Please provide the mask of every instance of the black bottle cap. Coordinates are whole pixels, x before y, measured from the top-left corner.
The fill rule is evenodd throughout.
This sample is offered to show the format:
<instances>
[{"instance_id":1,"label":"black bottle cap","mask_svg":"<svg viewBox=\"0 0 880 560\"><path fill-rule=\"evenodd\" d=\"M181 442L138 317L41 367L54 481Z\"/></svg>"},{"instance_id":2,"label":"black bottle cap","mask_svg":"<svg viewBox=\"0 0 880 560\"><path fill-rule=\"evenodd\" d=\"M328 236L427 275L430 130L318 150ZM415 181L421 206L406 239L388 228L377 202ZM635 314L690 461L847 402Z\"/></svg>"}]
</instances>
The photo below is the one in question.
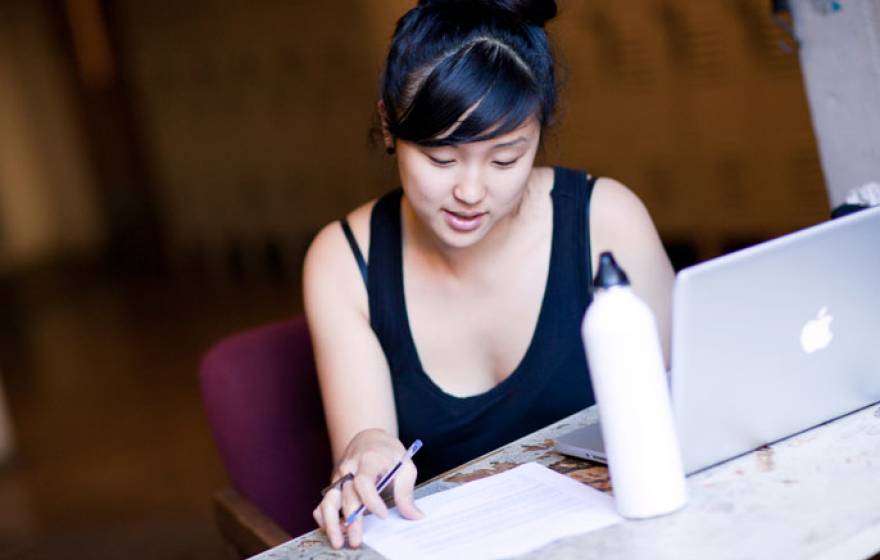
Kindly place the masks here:
<instances>
[{"instance_id":1,"label":"black bottle cap","mask_svg":"<svg viewBox=\"0 0 880 560\"><path fill-rule=\"evenodd\" d=\"M630 283L626 274L622 268L617 264L611 252L606 251L600 254L598 270L593 282L593 287L603 289L615 286L628 286Z\"/></svg>"}]
</instances>

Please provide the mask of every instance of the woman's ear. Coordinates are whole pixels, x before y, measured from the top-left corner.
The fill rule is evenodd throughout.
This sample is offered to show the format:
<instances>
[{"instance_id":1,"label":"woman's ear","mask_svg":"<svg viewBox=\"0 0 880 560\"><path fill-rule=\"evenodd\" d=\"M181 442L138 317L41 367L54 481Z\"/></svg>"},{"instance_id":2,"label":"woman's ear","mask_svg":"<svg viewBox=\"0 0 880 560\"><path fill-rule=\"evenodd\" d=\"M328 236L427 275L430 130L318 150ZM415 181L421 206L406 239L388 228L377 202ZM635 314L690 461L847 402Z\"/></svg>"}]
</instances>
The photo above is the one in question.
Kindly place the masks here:
<instances>
[{"instance_id":1,"label":"woman's ear","mask_svg":"<svg viewBox=\"0 0 880 560\"><path fill-rule=\"evenodd\" d=\"M388 114L383 100L380 99L377 104L377 107L380 119L383 139L386 151L389 155L394 154L395 150L395 143L393 135L389 132L389 123Z\"/></svg>"}]
</instances>

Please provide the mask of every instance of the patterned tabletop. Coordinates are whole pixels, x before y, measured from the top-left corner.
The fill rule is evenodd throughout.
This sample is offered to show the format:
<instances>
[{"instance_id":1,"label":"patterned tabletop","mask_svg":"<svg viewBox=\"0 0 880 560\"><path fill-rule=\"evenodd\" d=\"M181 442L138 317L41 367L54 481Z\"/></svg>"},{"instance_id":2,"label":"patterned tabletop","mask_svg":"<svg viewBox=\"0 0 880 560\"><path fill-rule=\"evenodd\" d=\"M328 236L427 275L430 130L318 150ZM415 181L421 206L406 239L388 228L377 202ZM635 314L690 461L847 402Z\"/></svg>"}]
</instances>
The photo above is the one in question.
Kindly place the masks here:
<instances>
[{"instance_id":1,"label":"patterned tabletop","mask_svg":"<svg viewBox=\"0 0 880 560\"><path fill-rule=\"evenodd\" d=\"M685 509L670 515L649 520L626 522L597 531L559 540L522 557L543 559L694 558L734 559L745 558L865 558L880 551L880 435L880 406L873 406L688 477L689 504ZM598 464L565 457L553 451L553 438L575 428L597 422L597 410L593 406L421 485L415 495L420 497L534 461L607 493L612 491L606 467ZM322 533L316 530L254 557L258 560L319 559L375 559L381 557L369 548L336 551L330 548Z\"/></svg>"}]
</instances>

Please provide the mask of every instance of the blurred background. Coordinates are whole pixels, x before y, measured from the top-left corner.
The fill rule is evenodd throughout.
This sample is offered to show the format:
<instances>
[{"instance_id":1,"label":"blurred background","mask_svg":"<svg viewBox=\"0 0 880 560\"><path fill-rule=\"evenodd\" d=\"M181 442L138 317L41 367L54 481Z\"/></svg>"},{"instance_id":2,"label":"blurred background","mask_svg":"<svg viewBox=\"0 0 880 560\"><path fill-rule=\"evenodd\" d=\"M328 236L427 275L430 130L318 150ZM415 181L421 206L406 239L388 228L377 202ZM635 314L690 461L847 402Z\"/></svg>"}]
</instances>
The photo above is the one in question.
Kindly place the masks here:
<instances>
[{"instance_id":1,"label":"blurred background","mask_svg":"<svg viewBox=\"0 0 880 560\"><path fill-rule=\"evenodd\" d=\"M184 2L117 0L0 0L0 373L0 425L9 425L13 451L0 466L0 558L221 558L224 551L210 515L210 494L227 484L201 409L195 370L202 352L222 335L301 313L300 266L308 242L321 226L396 184L393 160L368 142L381 66L394 23L415 1L191 0ZM559 123L547 139L543 160L617 178L632 188L648 206L677 268L824 220L830 214L797 55L784 47L789 38L773 21L766 0L604 2L560 0L560 16L548 26L565 70Z\"/></svg>"}]
</instances>

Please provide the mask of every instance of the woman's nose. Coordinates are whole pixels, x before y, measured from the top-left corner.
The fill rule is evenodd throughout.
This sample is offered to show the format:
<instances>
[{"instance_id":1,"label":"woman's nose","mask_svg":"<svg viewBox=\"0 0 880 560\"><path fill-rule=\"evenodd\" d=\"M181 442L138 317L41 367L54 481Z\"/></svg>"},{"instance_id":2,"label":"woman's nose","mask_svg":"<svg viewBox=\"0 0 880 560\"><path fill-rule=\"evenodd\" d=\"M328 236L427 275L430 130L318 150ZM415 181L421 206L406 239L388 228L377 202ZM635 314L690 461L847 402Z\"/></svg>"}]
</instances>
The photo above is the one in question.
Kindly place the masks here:
<instances>
[{"instance_id":1,"label":"woman's nose","mask_svg":"<svg viewBox=\"0 0 880 560\"><path fill-rule=\"evenodd\" d=\"M463 204L471 206L478 204L485 196L486 190L478 174L467 174L462 176L453 190L453 195L455 199Z\"/></svg>"}]
</instances>

